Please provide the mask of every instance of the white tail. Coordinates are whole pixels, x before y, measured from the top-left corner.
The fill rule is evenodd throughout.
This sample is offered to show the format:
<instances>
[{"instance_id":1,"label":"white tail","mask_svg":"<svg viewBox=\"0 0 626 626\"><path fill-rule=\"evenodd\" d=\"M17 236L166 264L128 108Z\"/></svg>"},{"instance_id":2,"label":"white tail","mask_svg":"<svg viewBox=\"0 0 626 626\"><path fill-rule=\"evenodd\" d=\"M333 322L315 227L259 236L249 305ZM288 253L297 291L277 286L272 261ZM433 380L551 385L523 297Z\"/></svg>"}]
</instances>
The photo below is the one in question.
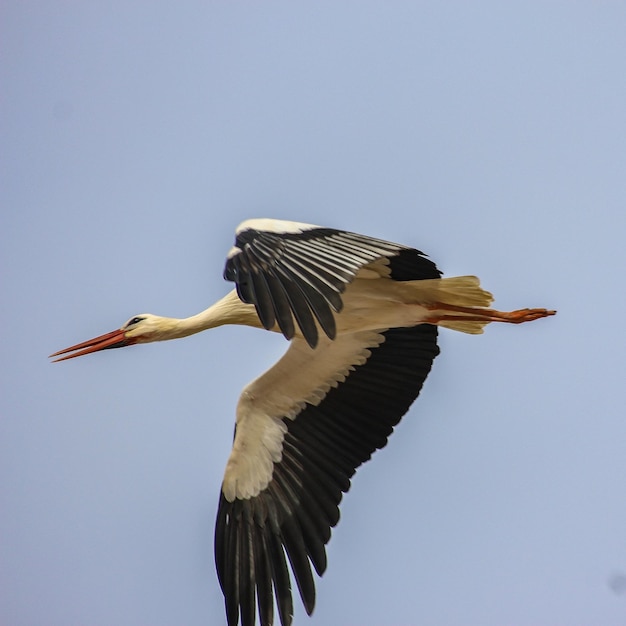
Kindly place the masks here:
<instances>
[{"instance_id":1,"label":"white tail","mask_svg":"<svg viewBox=\"0 0 626 626\"><path fill-rule=\"evenodd\" d=\"M475 276L460 276L440 279L430 279L415 281L410 281L406 283L421 302L439 302L457 306L472 307L489 307L494 299L492 294L480 287L480 280ZM470 334L482 334L484 327L489 321L457 320L446 320L438 322L439 326Z\"/></svg>"}]
</instances>

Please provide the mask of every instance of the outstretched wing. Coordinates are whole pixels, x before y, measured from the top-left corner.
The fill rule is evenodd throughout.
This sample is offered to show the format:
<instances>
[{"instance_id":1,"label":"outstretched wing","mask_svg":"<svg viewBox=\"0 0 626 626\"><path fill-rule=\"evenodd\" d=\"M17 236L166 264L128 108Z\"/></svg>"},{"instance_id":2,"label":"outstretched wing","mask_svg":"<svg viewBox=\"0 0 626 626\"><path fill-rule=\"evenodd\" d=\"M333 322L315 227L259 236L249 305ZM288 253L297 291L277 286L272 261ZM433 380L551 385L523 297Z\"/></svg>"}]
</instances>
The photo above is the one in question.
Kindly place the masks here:
<instances>
[{"instance_id":1,"label":"outstretched wing","mask_svg":"<svg viewBox=\"0 0 626 626\"><path fill-rule=\"evenodd\" d=\"M342 310L342 293L363 267L382 273L381 259L385 259L384 277L400 281L439 278L437 267L417 250L348 232L277 220L249 220L238 227L235 246L229 253L224 276L235 283L241 300L255 305L261 323L269 329L277 325L288 339L294 338L285 356L271 369L244 389L238 405L235 439L223 480L215 533L215 555L220 583L224 594L229 625L254 626L258 607L261 626L273 624L275 601L282 626L291 624L293 609L290 567L307 613L311 613L316 600L312 568L321 576L326 567L326 545L339 518L338 506L357 467L377 449L384 447L394 427L416 398L437 354L437 328L431 325L357 332L336 337L335 314Z\"/></svg>"},{"instance_id":2,"label":"outstretched wing","mask_svg":"<svg viewBox=\"0 0 626 626\"><path fill-rule=\"evenodd\" d=\"M401 245L345 231L285 221L260 219L243 222L237 229L235 245L229 253L224 272L225 279L236 282L237 293L243 302L255 305L261 323L268 330L276 324L287 339L293 338L297 324L310 347L316 347L318 340L317 323L329 339L334 339L336 332L334 314L342 309L342 293L363 266L383 257L392 258L404 254L412 254L420 260L428 275L418 276L412 275L412 279L440 277L433 263L423 257L420 252ZM412 268L415 275L415 263Z\"/></svg>"},{"instance_id":3,"label":"outstretched wing","mask_svg":"<svg viewBox=\"0 0 626 626\"><path fill-rule=\"evenodd\" d=\"M326 569L326 545L339 518L339 504L357 467L377 449L384 447L391 432L417 396L438 352L436 326L421 325L414 327L341 335L334 342L322 337L320 346L314 351L299 337L293 340L287 353L277 364L243 391L238 408L236 435L221 491L215 534L215 553L218 575L224 595L229 626L254 626L257 605L261 626L271 626L274 618L274 597L282 626L291 625L293 611L288 561L307 613L314 611L315 589L311 565L320 576Z\"/></svg>"}]
</instances>

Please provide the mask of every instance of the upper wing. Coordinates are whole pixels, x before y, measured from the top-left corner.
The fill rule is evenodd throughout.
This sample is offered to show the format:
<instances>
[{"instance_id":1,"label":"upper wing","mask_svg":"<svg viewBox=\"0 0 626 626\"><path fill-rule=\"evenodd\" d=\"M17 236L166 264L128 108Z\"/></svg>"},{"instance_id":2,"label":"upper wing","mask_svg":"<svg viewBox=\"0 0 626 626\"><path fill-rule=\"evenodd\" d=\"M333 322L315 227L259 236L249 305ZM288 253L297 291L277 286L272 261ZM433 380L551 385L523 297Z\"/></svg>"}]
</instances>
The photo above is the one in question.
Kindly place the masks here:
<instances>
[{"instance_id":1,"label":"upper wing","mask_svg":"<svg viewBox=\"0 0 626 626\"><path fill-rule=\"evenodd\" d=\"M401 245L349 232L278 220L247 220L237 228L235 245L229 253L224 272L225 279L236 282L237 293L243 302L254 304L261 322L266 329L270 329L277 323L285 337L291 339L295 334L294 318L308 344L312 347L317 346L318 336L316 320L326 335L332 340L336 334L334 314L342 309L341 294L363 266L383 257L393 258L403 252L416 254L432 270L434 264L423 258L419 252ZM440 274L434 269L434 275L416 276L411 278L436 278Z\"/></svg>"},{"instance_id":2,"label":"upper wing","mask_svg":"<svg viewBox=\"0 0 626 626\"><path fill-rule=\"evenodd\" d=\"M339 517L338 505L356 468L386 443L394 427L415 400L438 352L436 326L421 325L414 327L343 335L333 341L323 338L324 345L313 351L302 339L295 338L286 354L276 365L244 390L238 408L236 436L221 492L215 532L215 552L218 575L225 598L228 625L235 626L241 618L242 626L254 626L257 601L261 626L272 625L275 597L282 626L291 624L293 608L287 557L307 613L314 609L315 591L311 563L320 576L326 568L325 546Z\"/></svg>"}]
</instances>

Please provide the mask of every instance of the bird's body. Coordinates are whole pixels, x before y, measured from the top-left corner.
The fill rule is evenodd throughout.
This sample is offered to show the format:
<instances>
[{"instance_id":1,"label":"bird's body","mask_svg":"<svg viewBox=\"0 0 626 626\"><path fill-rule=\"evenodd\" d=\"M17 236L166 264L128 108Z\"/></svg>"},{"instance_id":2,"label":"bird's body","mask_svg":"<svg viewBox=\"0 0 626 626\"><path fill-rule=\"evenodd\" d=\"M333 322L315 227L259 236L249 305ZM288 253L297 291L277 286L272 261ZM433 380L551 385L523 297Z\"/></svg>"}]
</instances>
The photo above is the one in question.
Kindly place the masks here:
<instances>
[{"instance_id":1,"label":"bird's body","mask_svg":"<svg viewBox=\"0 0 626 626\"><path fill-rule=\"evenodd\" d=\"M229 625L253 626L258 611L262 626L274 623L274 597L282 625L290 625L293 612L288 560L306 610L311 614L316 599L311 564L320 576L326 568L325 546L339 517L338 505L356 468L387 442L388 436L419 393L437 352L437 325L476 334L490 321L526 322L555 313L544 309L526 309L505 313L486 308L493 299L474 276L442 278L436 266L415 249L347 232L279 220L248 220L237 229L235 245L228 254L224 277L235 282L237 288L200 314L182 320L145 314L137 315L118 330L56 353L66 359L102 349L182 337L225 324L247 325L279 332L292 341L285 355L265 373L244 388L237 407L235 439L225 470L216 522L215 555Z\"/></svg>"}]
</instances>

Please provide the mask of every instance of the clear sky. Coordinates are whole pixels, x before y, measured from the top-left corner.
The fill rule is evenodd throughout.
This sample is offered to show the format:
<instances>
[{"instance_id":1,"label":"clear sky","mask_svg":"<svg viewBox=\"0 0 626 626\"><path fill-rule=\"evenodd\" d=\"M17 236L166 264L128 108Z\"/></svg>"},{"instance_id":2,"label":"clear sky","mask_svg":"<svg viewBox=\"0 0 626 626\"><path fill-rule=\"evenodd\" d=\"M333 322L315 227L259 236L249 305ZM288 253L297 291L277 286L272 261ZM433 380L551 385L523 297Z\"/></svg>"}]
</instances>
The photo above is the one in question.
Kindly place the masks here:
<instances>
[{"instance_id":1,"label":"clear sky","mask_svg":"<svg viewBox=\"0 0 626 626\"><path fill-rule=\"evenodd\" d=\"M206 626L226 623L213 560L213 526L221 479L232 438L235 406L241 387L272 364L287 346L281 337L247 328L225 328L177 342L115 350L61 364L49 365L46 354L118 327L141 311L183 317L204 309L230 289L220 278L236 225L248 217L274 217L343 228L419 247L447 274L477 274L502 310L539 305L560 310L558 316L523 326L490 326L482 337L441 331L441 353L420 397L384 449L357 473L328 548L329 562L312 619L297 604L295 626L573 626L626 624L626 418L625 409L626 5L621 2L383 2L334 0L318 2L11 2L0 5L0 281L0 624L8 626Z\"/></svg>"}]
</instances>

